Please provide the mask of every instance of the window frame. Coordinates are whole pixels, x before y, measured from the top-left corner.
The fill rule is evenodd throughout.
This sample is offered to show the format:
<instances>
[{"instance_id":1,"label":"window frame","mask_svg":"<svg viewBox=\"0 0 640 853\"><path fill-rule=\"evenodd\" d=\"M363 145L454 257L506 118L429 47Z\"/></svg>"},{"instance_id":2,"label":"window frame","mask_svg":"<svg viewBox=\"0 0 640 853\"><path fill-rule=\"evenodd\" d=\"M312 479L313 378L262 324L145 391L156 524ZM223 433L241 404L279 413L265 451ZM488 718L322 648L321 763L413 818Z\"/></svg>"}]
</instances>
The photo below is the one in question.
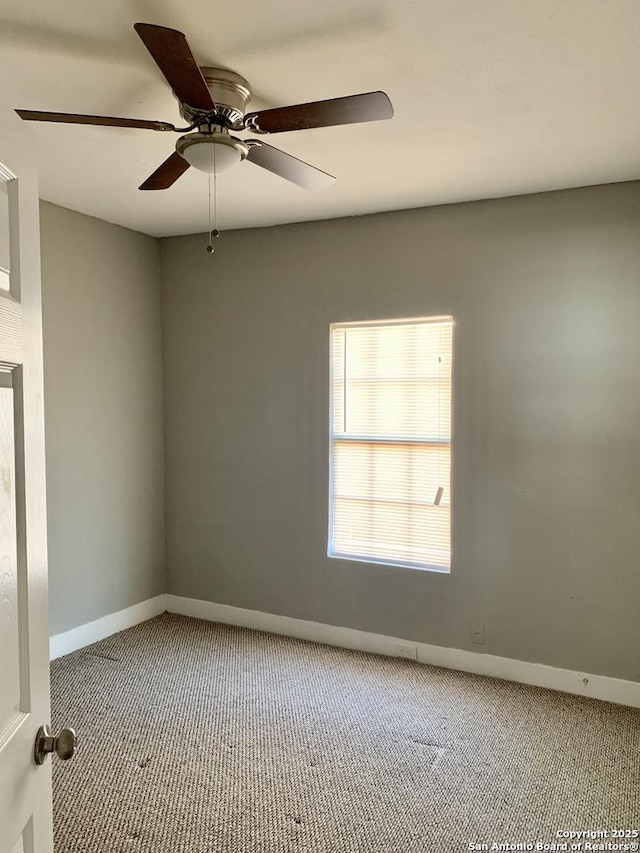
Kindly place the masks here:
<instances>
[{"instance_id":1,"label":"window frame","mask_svg":"<svg viewBox=\"0 0 640 853\"><path fill-rule=\"evenodd\" d=\"M439 315L358 321L337 321L329 324L329 431L328 522L327 556L332 559L346 560L354 562L415 570L447 575L452 573L453 565L453 546L452 537L453 515L453 468L454 376L455 354L455 317L451 315ZM450 468L449 477L449 566L431 565L409 561L397 561L387 557L359 556L340 552L333 546L334 534L334 447L337 441L369 442L373 444L414 444L422 446L429 444L448 447ZM334 378L333 335L335 328L372 327L398 325L411 325L444 322L451 323L451 350L450 403L451 407L449 440L430 441L426 440L385 436L370 436L362 435L345 437L334 434L334 395L335 385Z\"/></svg>"}]
</instances>

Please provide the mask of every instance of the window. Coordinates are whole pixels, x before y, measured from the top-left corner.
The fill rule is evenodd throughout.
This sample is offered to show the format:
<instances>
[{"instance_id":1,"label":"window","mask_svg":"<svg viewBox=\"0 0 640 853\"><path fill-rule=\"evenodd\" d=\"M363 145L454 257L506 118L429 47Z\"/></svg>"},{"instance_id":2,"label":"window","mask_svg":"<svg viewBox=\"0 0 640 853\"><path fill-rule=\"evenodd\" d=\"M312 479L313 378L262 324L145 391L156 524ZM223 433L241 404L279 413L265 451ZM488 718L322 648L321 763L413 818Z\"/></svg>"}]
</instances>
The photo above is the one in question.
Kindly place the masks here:
<instances>
[{"instance_id":1,"label":"window","mask_svg":"<svg viewBox=\"0 0 640 853\"><path fill-rule=\"evenodd\" d=\"M331 325L331 386L329 556L439 571L450 571L451 387L453 320L450 316L429 318Z\"/></svg>"}]
</instances>

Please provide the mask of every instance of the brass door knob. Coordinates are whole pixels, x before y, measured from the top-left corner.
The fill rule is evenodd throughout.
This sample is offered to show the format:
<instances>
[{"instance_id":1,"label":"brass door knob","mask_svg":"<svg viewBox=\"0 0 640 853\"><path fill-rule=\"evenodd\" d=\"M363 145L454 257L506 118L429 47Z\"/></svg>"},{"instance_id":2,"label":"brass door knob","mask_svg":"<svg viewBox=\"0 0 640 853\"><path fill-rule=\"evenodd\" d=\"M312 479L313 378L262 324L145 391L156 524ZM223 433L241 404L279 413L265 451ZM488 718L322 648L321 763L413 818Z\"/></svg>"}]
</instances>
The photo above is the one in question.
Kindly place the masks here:
<instances>
[{"instance_id":1,"label":"brass door knob","mask_svg":"<svg viewBox=\"0 0 640 853\"><path fill-rule=\"evenodd\" d=\"M43 764L47 754L55 752L61 760L68 760L74 755L77 743L75 731L71 728L63 727L56 736L52 736L49 726L40 726L36 738L34 748L34 758L37 765Z\"/></svg>"}]
</instances>

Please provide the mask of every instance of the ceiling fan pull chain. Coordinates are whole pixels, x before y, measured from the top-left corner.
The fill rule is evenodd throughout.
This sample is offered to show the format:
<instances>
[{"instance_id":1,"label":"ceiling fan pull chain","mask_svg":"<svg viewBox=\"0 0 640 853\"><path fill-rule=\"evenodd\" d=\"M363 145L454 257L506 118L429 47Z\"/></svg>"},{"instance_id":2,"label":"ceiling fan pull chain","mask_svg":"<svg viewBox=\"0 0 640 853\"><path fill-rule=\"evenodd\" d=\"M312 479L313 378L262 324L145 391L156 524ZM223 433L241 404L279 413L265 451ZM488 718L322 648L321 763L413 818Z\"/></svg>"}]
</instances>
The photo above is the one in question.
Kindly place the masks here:
<instances>
[{"instance_id":1,"label":"ceiling fan pull chain","mask_svg":"<svg viewBox=\"0 0 640 853\"><path fill-rule=\"evenodd\" d=\"M209 172L208 177L208 239L207 252L211 254L214 250L212 239L219 236L219 232L217 228L217 191L216 154L215 146L213 150L214 168L213 173ZM212 173L213 175L213 228L212 225L212 207L211 203L212 197Z\"/></svg>"},{"instance_id":2,"label":"ceiling fan pull chain","mask_svg":"<svg viewBox=\"0 0 640 853\"><path fill-rule=\"evenodd\" d=\"M219 231L217 227L217 178L216 159L216 148L214 147L213 157L214 159L214 171L213 175L214 193L213 192L214 210L213 228L212 237L219 237Z\"/></svg>"},{"instance_id":3,"label":"ceiling fan pull chain","mask_svg":"<svg viewBox=\"0 0 640 853\"><path fill-rule=\"evenodd\" d=\"M211 189L212 177L210 172L208 175L208 238L207 253L214 253L214 248L212 244L212 232Z\"/></svg>"}]
</instances>

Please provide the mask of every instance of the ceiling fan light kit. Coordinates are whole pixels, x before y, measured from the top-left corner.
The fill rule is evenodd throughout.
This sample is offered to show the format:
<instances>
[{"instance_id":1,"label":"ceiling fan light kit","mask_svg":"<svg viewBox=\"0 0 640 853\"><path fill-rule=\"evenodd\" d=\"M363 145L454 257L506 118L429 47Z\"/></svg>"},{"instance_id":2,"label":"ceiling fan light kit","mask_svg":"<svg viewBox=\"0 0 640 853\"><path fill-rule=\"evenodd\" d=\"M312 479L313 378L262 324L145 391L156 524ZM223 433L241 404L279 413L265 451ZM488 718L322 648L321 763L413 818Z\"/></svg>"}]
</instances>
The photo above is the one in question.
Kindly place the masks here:
<instances>
[{"instance_id":1,"label":"ceiling fan light kit","mask_svg":"<svg viewBox=\"0 0 640 853\"><path fill-rule=\"evenodd\" d=\"M201 132L184 136L179 139L176 145L176 151L182 157L193 167L203 172L219 174L241 163L247 156L249 152L249 146L239 138L231 136L223 131L213 132Z\"/></svg>"},{"instance_id":2,"label":"ceiling fan light kit","mask_svg":"<svg viewBox=\"0 0 640 853\"><path fill-rule=\"evenodd\" d=\"M380 91L248 113L246 108L251 96L251 86L245 78L229 69L197 65L184 34L176 30L147 23L135 23L134 28L178 99L180 115L188 122L188 127L180 129L166 122L100 116L21 110L15 110L24 120L134 128L184 133L177 141L175 151L138 189L143 190L168 189L191 166L214 177L247 160L307 190L324 190L335 181L334 177L260 140L244 140L230 134L249 130L259 135L388 119L393 118L393 108L387 95Z\"/></svg>"}]
</instances>

